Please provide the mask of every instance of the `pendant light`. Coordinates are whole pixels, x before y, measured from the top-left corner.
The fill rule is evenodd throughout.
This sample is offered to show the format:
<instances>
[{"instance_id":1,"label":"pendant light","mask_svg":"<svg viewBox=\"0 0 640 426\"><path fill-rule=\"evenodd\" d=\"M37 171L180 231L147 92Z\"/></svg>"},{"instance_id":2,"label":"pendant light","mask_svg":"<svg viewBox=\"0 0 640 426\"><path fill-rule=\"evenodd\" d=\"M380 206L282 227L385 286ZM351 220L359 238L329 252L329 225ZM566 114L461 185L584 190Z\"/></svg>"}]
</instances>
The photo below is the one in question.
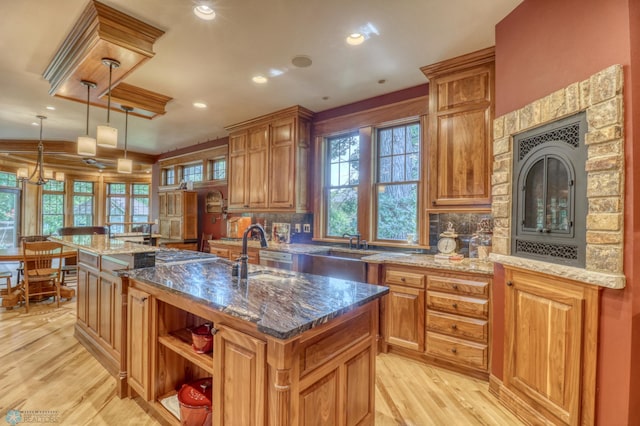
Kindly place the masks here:
<instances>
[{"instance_id":1,"label":"pendant light","mask_svg":"<svg viewBox=\"0 0 640 426\"><path fill-rule=\"evenodd\" d=\"M127 106L120 106L125 112L125 136L124 141L125 139L124 150L124 158L119 158L117 161L117 169L118 173L123 173L132 174L132 160L127 158L127 147L128 125L128 114L134 108Z\"/></svg>"},{"instance_id":2,"label":"pendant light","mask_svg":"<svg viewBox=\"0 0 640 426\"><path fill-rule=\"evenodd\" d=\"M39 114L37 117L40 121L40 138L38 146L37 160L36 165L30 176L27 168L19 168L17 171L17 177L19 181L34 185L43 185L47 183L50 178L53 178L53 174L49 171L45 171L43 162L44 152L44 147L42 139L43 120L48 117Z\"/></svg>"},{"instance_id":3,"label":"pendant light","mask_svg":"<svg viewBox=\"0 0 640 426\"><path fill-rule=\"evenodd\" d=\"M113 68L118 68L121 64L116 60L108 58L102 58L102 64L109 66L109 77L108 96L107 117L107 121L106 125L101 125L97 127L97 145L110 148L117 148L117 135L118 133L117 128L110 126L110 114L111 96L112 74Z\"/></svg>"},{"instance_id":4,"label":"pendant light","mask_svg":"<svg viewBox=\"0 0 640 426\"><path fill-rule=\"evenodd\" d=\"M78 155L85 156L96 156L96 139L89 136L89 119L90 97L90 91L92 88L96 88L96 83L82 79L81 84L87 87L87 100L86 123L86 135L77 137L77 151Z\"/></svg>"}]
</instances>

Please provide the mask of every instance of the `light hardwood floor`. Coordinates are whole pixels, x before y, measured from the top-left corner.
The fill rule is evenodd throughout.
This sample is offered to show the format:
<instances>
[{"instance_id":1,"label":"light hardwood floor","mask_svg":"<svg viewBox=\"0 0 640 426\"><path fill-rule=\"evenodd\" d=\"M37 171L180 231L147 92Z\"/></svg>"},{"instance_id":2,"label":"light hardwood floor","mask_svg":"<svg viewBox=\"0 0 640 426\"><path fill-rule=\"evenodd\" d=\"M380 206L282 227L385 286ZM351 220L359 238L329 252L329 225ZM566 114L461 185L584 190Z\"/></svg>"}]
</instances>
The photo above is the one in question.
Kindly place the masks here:
<instances>
[{"instance_id":1,"label":"light hardwood floor","mask_svg":"<svg viewBox=\"0 0 640 426\"><path fill-rule=\"evenodd\" d=\"M115 381L73 336L73 325L75 321L75 300L61 304L60 309L49 303L35 304L27 315L22 307L0 312L0 423L4 424L9 410L18 410L24 422L34 415L47 416L57 424L68 425L152 425L159 424L131 399L119 399L115 394ZM489 394L488 383L445 370L428 366L390 354L380 354L377 360L376 425L518 425L522 424ZM29 420L46 420L32 417Z\"/></svg>"}]
</instances>

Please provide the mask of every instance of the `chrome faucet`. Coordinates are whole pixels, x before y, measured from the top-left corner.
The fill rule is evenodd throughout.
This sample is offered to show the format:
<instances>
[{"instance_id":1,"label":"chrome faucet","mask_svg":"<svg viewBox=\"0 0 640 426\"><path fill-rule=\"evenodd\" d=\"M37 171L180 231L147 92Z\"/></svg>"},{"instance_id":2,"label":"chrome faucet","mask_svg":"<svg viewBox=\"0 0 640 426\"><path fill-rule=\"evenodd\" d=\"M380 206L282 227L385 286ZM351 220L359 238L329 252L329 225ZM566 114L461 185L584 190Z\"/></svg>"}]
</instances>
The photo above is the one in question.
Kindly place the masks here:
<instances>
[{"instance_id":1,"label":"chrome faucet","mask_svg":"<svg viewBox=\"0 0 640 426\"><path fill-rule=\"evenodd\" d=\"M349 249L353 249L353 240L356 239L356 249L360 249L360 238L361 236L359 232L355 233L357 234L351 234L345 233L344 232L343 237L348 237L349 239Z\"/></svg>"},{"instance_id":2,"label":"chrome faucet","mask_svg":"<svg viewBox=\"0 0 640 426\"><path fill-rule=\"evenodd\" d=\"M253 229L257 230L260 235L260 244L263 249L267 247L266 235L263 227L259 224L253 224L248 226L243 235L242 242L242 253L240 257L240 279L246 279L248 274L247 270L248 268L248 254L247 241L248 235Z\"/></svg>"}]
</instances>

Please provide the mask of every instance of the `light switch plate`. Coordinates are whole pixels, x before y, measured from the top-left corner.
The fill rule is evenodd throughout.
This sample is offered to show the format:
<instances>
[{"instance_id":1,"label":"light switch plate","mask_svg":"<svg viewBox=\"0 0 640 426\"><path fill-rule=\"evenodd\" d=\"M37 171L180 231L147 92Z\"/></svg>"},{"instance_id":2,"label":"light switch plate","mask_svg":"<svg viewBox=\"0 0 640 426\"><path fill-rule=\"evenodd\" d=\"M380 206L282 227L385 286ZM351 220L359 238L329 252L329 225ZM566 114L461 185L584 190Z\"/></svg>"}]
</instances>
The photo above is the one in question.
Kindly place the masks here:
<instances>
[{"instance_id":1,"label":"light switch plate","mask_svg":"<svg viewBox=\"0 0 640 426\"><path fill-rule=\"evenodd\" d=\"M300 233L301 231L301 224L297 223L295 224L294 225L294 230L296 233Z\"/></svg>"},{"instance_id":2,"label":"light switch plate","mask_svg":"<svg viewBox=\"0 0 640 426\"><path fill-rule=\"evenodd\" d=\"M304 224L303 227L303 232L307 233L311 232L310 229L310 224Z\"/></svg>"}]
</instances>

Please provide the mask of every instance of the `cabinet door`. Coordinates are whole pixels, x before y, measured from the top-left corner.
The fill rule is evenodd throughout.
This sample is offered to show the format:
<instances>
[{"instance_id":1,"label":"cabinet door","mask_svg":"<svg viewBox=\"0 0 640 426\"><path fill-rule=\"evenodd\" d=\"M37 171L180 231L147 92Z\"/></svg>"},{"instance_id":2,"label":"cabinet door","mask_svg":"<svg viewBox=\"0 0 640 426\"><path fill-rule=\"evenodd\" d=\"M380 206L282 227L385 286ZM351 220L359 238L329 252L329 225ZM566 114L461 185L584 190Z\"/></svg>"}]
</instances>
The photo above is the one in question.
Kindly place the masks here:
<instances>
[{"instance_id":1,"label":"cabinet door","mask_svg":"<svg viewBox=\"0 0 640 426\"><path fill-rule=\"evenodd\" d=\"M386 324L385 329L385 342L391 344L422 352L424 351L425 328L425 291L421 289L391 285L389 287L389 293L386 297L386 307L384 320Z\"/></svg>"},{"instance_id":2,"label":"cabinet door","mask_svg":"<svg viewBox=\"0 0 640 426\"><path fill-rule=\"evenodd\" d=\"M189 191L182 194L183 227L181 239L189 240L198 239L198 224L197 193Z\"/></svg>"},{"instance_id":3,"label":"cabinet door","mask_svg":"<svg viewBox=\"0 0 640 426\"><path fill-rule=\"evenodd\" d=\"M87 324L88 322L88 291L89 287L88 283L89 277L89 272L82 268L78 268L77 277L77 317L78 321Z\"/></svg>"},{"instance_id":4,"label":"cabinet door","mask_svg":"<svg viewBox=\"0 0 640 426\"><path fill-rule=\"evenodd\" d=\"M228 195L228 208L233 209L239 209L248 208L248 203L246 187L247 181L246 177L248 172L246 161L247 139L247 132L241 132L241 133L229 135L229 164Z\"/></svg>"},{"instance_id":5,"label":"cabinet door","mask_svg":"<svg viewBox=\"0 0 640 426\"><path fill-rule=\"evenodd\" d=\"M589 342L584 333L594 333L593 323L597 321L597 311L590 313L584 308L595 305L585 301L591 296L584 291L593 291L552 278L508 269L506 275L507 283L505 299L505 367L504 384L509 388L536 406L540 406L548 417L552 418L554 423L580 424L581 397L585 383L583 383L585 365L583 357L594 357L595 347L588 351L583 345Z\"/></svg>"},{"instance_id":6,"label":"cabinet door","mask_svg":"<svg viewBox=\"0 0 640 426\"><path fill-rule=\"evenodd\" d=\"M269 184L268 165L268 161L269 131L270 127L266 125L249 130L249 136L247 158L246 162L247 170L247 177L245 191L248 191L248 203L250 208L258 209L267 207L267 189Z\"/></svg>"},{"instance_id":7,"label":"cabinet door","mask_svg":"<svg viewBox=\"0 0 640 426\"><path fill-rule=\"evenodd\" d=\"M423 69L430 81L428 145L430 182L429 186L431 209L449 210L453 209L490 208L490 179L492 159L492 131L494 87L494 60L493 50L489 50L474 59L475 66L470 66L464 61L455 60L459 65L453 65L446 61Z\"/></svg>"},{"instance_id":8,"label":"cabinet door","mask_svg":"<svg viewBox=\"0 0 640 426\"><path fill-rule=\"evenodd\" d=\"M166 194L167 198L166 206L167 212L167 216L174 216L177 214L176 207L176 193L174 192L170 192Z\"/></svg>"},{"instance_id":9,"label":"cabinet door","mask_svg":"<svg viewBox=\"0 0 640 426\"><path fill-rule=\"evenodd\" d=\"M295 160L295 151L294 140L296 132L296 121L293 117L277 121L272 124L270 154L270 166L269 207L273 208L292 209L294 205Z\"/></svg>"},{"instance_id":10,"label":"cabinet door","mask_svg":"<svg viewBox=\"0 0 640 426\"><path fill-rule=\"evenodd\" d=\"M159 201L159 216L166 216L167 214L167 194L165 193L159 193L158 197Z\"/></svg>"},{"instance_id":11,"label":"cabinet door","mask_svg":"<svg viewBox=\"0 0 640 426\"><path fill-rule=\"evenodd\" d=\"M151 400L150 377L151 364L149 355L151 342L150 339L150 325L151 317L150 302L149 295L145 292L132 288L128 288L128 311L127 332L128 336L127 343L127 361L128 383L131 388L143 398L148 401Z\"/></svg>"},{"instance_id":12,"label":"cabinet door","mask_svg":"<svg viewBox=\"0 0 640 426\"><path fill-rule=\"evenodd\" d=\"M266 387L266 343L253 337L224 326L220 325L214 339L215 354L214 359L215 376L214 383L214 414L216 418L213 423L220 426L245 425L257 426L265 424L266 407L264 406Z\"/></svg>"}]
</instances>

